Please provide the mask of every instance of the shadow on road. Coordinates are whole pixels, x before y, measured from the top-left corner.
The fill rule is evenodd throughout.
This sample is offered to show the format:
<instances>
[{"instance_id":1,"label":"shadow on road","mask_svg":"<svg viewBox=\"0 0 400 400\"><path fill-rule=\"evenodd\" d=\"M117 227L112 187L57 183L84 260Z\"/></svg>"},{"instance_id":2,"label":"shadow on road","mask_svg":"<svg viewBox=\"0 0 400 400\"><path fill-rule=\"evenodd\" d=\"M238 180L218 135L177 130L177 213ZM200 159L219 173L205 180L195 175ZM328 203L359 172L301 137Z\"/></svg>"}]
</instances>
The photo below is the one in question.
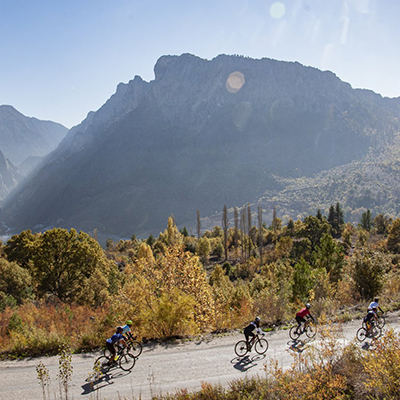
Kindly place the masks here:
<instances>
[{"instance_id":1,"label":"shadow on road","mask_svg":"<svg viewBox=\"0 0 400 400\"><path fill-rule=\"evenodd\" d=\"M115 371L111 371L107 373L102 375L96 379L90 381L81 386L83 390L82 395L86 395L97 391L107 386L114 384L113 380L129 375L131 371L126 372L121 370L116 369Z\"/></svg>"},{"instance_id":2,"label":"shadow on road","mask_svg":"<svg viewBox=\"0 0 400 400\"><path fill-rule=\"evenodd\" d=\"M291 350L295 352L300 353L307 349L311 344L311 343L315 341L315 338L309 339L311 338L308 338L304 340L295 339L297 340L292 340L288 342L289 350Z\"/></svg>"},{"instance_id":3,"label":"shadow on road","mask_svg":"<svg viewBox=\"0 0 400 400\"><path fill-rule=\"evenodd\" d=\"M251 357L247 355L246 356L242 358L236 357L231 361L234 365L233 364L234 368L242 372L245 372L254 367L257 366L258 363L266 358L265 354L263 355L255 355Z\"/></svg>"}]
</instances>

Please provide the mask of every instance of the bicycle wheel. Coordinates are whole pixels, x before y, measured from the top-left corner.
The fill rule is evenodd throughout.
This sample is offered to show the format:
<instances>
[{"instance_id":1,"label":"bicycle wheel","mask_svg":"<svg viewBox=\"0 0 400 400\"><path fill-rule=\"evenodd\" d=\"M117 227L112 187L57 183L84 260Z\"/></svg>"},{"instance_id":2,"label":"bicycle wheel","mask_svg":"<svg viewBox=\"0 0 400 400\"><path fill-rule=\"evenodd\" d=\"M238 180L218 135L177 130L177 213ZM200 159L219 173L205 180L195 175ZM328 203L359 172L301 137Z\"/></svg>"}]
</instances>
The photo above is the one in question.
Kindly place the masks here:
<instances>
[{"instance_id":1,"label":"bicycle wheel","mask_svg":"<svg viewBox=\"0 0 400 400\"><path fill-rule=\"evenodd\" d=\"M289 331L289 335L291 339L296 340L300 337L300 333L296 332L302 328L295 325L296 326L292 326Z\"/></svg>"},{"instance_id":2,"label":"bicycle wheel","mask_svg":"<svg viewBox=\"0 0 400 400\"><path fill-rule=\"evenodd\" d=\"M365 340L366 338L366 330L362 327L360 328L359 328L356 334L356 338L361 342Z\"/></svg>"},{"instance_id":3,"label":"bicycle wheel","mask_svg":"<svg viewBox=\"0 0 400 400\"><path fill-rule=\"evenodd\" d=\"M315 324L316 323L309 323L306 328L306 334L308 338L314 338L317 332L317 328Z\"/></svg>"},{"instance_id":4,"label":"bicycle wheel","mask_svg":"<svg viewBox=\"0 0 400 400\"><path fill-rule=\"evenodd\" d=\"M381 329L383 329L383 327L384 327L386 323L384 315L380 315L377 320L376 323L377 327Z\"/></svg>"},{"instance_id":5,"label":"bicycle wheel","mask_svg":"<svg viewBox=\"0 0 400 400\"><path fill-rule=\"evenodd\" d=\"M237 356L242 357L246 355L248 351L247 348L247 344L245 340L240 340L242 341L237 342L234 349Z\"/></svg>"},{"instance_id":6,"label":"bicycle wheel","mask_svg":"<svg viewBox=\"0 0 400 400\"><path fill-rule=\"evenodd\" d=\"M111 368L111 364L110 366L109 359L105 356L100 356L100 357L96 359L94 365L94 369L100 373L106 374Z\"/></svg>"},{"instance_id":7,"label":"bicycle wheel","mask_svg":"<svg viewBox=\"0 0 400 400\"><path fill-rule=\"evenodd\" d=\"M119 360L118 358L119 366L120 368L125 371L130 371L133 367L135 365L136 359L130 352L126 352L126 353L120 355Z\"/></svg>"},{"instance_id":8,"label":"bicycle wheel","mask_svg":"<svg viewBox=\"0 0 400 400\"><path fill-rule=\"evenodd\" d=\"M269 345L267 340L263 338L259 338L255 343L255 351L259 354L264 354L268 349L268 347Z\"/></svg>"},{"instance_id":9,"label":"bicycle wheel","mask_svg":"<svg viewBox=\"0 0 400 400\"><path fill-rule=\"evenodd\" d=\"M136 341L131 341L129 344L129 352L136 358L138 358L142 352L142 346L140 342Z\"/></svg>"},{"instance_id":10,"label":"bicycle wheel","mask_svg":"<svg viewBox=\"0 0 400 400\"><path fill-rule=\"evenodd\" d=\"M379 338L382 334L382 329L378 326L376 325L372 327L371 332L371 337L375 339Z\"/></svg>"}]
</instances>

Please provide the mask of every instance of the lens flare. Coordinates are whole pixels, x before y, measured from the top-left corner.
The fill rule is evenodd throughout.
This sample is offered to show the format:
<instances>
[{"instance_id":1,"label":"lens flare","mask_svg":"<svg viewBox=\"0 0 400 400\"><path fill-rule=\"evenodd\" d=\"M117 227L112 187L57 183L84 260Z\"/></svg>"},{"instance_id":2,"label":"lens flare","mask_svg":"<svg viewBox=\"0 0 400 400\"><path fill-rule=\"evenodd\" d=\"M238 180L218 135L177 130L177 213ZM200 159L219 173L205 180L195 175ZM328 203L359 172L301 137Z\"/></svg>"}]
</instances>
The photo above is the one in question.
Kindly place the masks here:
<instances>
[{"instance_id":1,"label":"lens flare","mask_svg":"<svg viewBox=\"0 0 400 400\"><path fill-rule=\"evenodd\" d=\"M283 17L285 13L285 6L283 3L279 2L274 2L270 8L270 13L271 17L275 19L279 19Z\"/></svg>"},{"instance_id":2,"label":"lens flare","mask_svg":"<svg viewBox=\"0 0 400 400\"><path fill-rule=\"evenodd\" d=\"M226 82L226 87L228 91L232 93L236 93L241 89L245 82L245 80L244 76L241 72L237 71L231 73L228 78Z\"/></svg>"}]
</instances>

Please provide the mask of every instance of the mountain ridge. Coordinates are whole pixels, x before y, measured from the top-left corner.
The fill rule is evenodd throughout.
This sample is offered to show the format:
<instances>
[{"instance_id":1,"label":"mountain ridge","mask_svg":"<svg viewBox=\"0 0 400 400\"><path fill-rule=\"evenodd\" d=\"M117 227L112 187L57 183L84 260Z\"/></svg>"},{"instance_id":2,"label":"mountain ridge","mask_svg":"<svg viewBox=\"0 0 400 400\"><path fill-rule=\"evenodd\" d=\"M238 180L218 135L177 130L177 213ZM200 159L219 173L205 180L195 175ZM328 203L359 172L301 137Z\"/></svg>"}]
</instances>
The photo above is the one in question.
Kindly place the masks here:
<instances>
[{"instance_id":1,"label":"mountain ridge","mask_svg":"<svg viewBox=\"0 0 400 400\"><path fill-rule=\"evenodd\" d=\"M354 89L331 72L288 62L265 59L255 60L245 57L221 55L210 61L188 54L179 56L161 56L154 67L155 79L148 83L137 76L127 84L120 84L115 94L95 113L90 113L82 123L71 130L34 177L16 190L5 202L2 219L16 229L41 229L46 226L74 227L88 231L95 229L109 234L144 235L162 230L169 215L174 214L178 223L195 224L197 208L204 215L212 215L225 204L231 207L262 197L266 191L283 190L282 178L310 177L323 171L363 159L373 147L378 154L394 140L399 130L400 100L384 98L370 91ZM33 208L38 212L28 213Z\"/></svg>"}]
</instances>

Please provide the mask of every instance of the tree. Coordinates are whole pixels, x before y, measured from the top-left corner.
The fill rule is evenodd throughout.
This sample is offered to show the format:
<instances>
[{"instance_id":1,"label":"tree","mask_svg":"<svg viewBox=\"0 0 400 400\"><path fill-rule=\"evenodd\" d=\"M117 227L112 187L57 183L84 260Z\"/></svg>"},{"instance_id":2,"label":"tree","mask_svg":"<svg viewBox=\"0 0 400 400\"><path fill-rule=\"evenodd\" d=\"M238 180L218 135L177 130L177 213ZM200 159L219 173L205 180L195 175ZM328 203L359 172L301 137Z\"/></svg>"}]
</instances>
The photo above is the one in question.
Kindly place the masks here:
<instances>
[{"instance_id":1,"label":"tree","mask_svg":"<svg viewBox=\"0 0 400 400\"><path fill-rule=\"evenodd\" d=\"M263 264L263 251L262 253L263 247L263 223L262 212L262 208L259 204L258 207L258 243L259 247L260 263L261 267Z\"/></svg>"},{"instance_id":2,"label":"tree","mask_svg":"<svg viewBox=\"0 0 400 400\"><path fill-rule=\"evenodd\" d=\"M311 278L311 268L302 257L299 262L295 265L294 270L292 290L293 292L293 297L298 299L303 302L308 298L309 292L312 288L313 284Z\"/></svg>"},{"instance_id":3,"label":"tree","mask_svg":"<svg viewBox=\"0 0 400 400\"><path fill-rule=\"evenodd\" d=\"M336 205L337 206L331 205L329 209L328 220L328 221L331 226L332 234L333 237L340 237L341 231L341 229L344 223L343 211L342 210L339 202L337 202Z\"/></svg>"},{"instance_id":4,"label":"tree","mask_svg":"<svg viewBox=\"0 0 400 400\"><path fill-rule=\"evenodd\" d=\"M196 253L203 263L204 264L208 261L211 249L210 242L208 241L210 240L205 237L203 237L198 240L196 247Z\"/></svg>"},{"instance_id":5,"label":"tree","mask_svg":"<svg viewBox=\"0 0 400 400\"><path fill-rule=\"evenodd\" d=\"M344 254L341 247L336 244L331 235L326 233L323 236L320 241L320 245L315 247L316 249L313 254L313 265L319 268L324 268L329 274L330 279L332 282L336 282L340 279L341 275L342 268L344 263Z\"/></svg>"},{"instance_id":6,"label":"tree","mask_svg":"<svg viewBox=\"0 0 400 400\"><path fill-rule=\"evenodd\" d=\"M200 239L201 231L201 227L200 212L201 211L197 210L197 238Z\"/></svg>"},{"instance_id":7,"label":"tree","mask_svg":"<svg viewBox=\"0 0 400 400\"><path fill-rule=\"evenodd\" d=\"M362 251L356 251L350 259L350 266L352 277L354 281L356 291L358 292L362 299L371 299L378 295L383 287L384 279L384 274L390 269L391 265L389 258L382 253L381 252L373 251L365 247Z\"/></svg>"},{"instance_id":8,"label":"tree","mask_svg":"<svg viewBox=\"0 0 400 400\"><path fill-rule=\"evenodd\" d=\"M325 234L330 232L330 226L326 220L320 220L313 216L309 216L304 219L302 224L298 228L296 235L299 238L306 238L310 240L313 249L320 244L321 237Z\"/></svg>"},{"instance_id":9,"label":"tree","mask_svg":"<svg viewBox=\"0 0 400 400\"><path fill-rule=\"evenodd\" d=\"M227 243L228 231L229 223L227 207L225 204L223 208L222 219L223 241L224 250L225 258L225 262L228 258L228 248Z\"/></svg>"},{"instance_id":10,"label":"tree","mask_svg":"<svg viewBox=\"0 0 400 400\"><path fill-rule=\"evenodd\" d=\"M17 235L13 235L8 241L4 249L8 260L17 262L20 266L25 268L29 268L29 264L35 251L35 245L38 239L38 235L33 234L30 230L26 230Z\"/></svg>"},{"instance_id":11,"label":"tree","mask_svg":"<svg viewBox=\"0 0 400 400\"><path fill-rule=\"evenodd\" d=\"M37 236L33 244L30 252L29 267L34 280L37 285L38 294L42 296L46 294L53 294L63 301L80 301L82 296L86 296L87 283L93 274L97 271L106 276L112 273L117 267L105 257L103 250L98 242L85 233L71 229L68 233L67 229L55 228ZM26 263L26 255L22 253L22 261ZM22 233L22 238L26 237L26 233Z\"/></svg>"},{"instance_id":12,"label":"tree","mask_svg":"<svg viewBox=\"0 0 400 400\"><path fill-rule=\"evenodd\" d=\"M239 214L238 209L236 206L234 209L234 237L235 255L237 256L238 247L239 241Z\"/></svg>"},{"instance_id":13,"label":"tree","mask_svg":"<svg viewBox=\"0 0 400 400\"><path fill-rule=\"evenodd\" d=\"M32 290L32 278L28 270L20 266L15 262L9 262L6 260L0 258L0 299L6 295L11 296L19 303L30 295Z\"/></svg>"},{"instance_id":14,"label":"tree","mask_svg":"<svg viewBox=\"0 0 400 400\"><path fill-rule=\"evenodd\" d=\"M375 227L377 233L380 234L386 234L390 225L391 221L392 220L388 217L383 215L384 214L379 214L374 218L373 222L373 226Z\"/></svg>"},{"instance_id":15,"label":"tree","mask_svg":"<svg viewBox=\"0 0 400 400\"><path fill-rule=\"evenodd\" d=\"M388 250L392 252L397 254L400 253L400 219L395 219L397 220L394 220L388 231L387 246Z\"/></svg>"},{"instance_id":16,"label":"tree","mask_svg":"<svg viewBox=\"0 0 400 400\"><path fill-rule=\"evenodd\" d=\"M371 231L372 227L372 218L370 210L369 209L361 215L361 227L365 230L369 232Z\"/></svg>"}]
</instances>

